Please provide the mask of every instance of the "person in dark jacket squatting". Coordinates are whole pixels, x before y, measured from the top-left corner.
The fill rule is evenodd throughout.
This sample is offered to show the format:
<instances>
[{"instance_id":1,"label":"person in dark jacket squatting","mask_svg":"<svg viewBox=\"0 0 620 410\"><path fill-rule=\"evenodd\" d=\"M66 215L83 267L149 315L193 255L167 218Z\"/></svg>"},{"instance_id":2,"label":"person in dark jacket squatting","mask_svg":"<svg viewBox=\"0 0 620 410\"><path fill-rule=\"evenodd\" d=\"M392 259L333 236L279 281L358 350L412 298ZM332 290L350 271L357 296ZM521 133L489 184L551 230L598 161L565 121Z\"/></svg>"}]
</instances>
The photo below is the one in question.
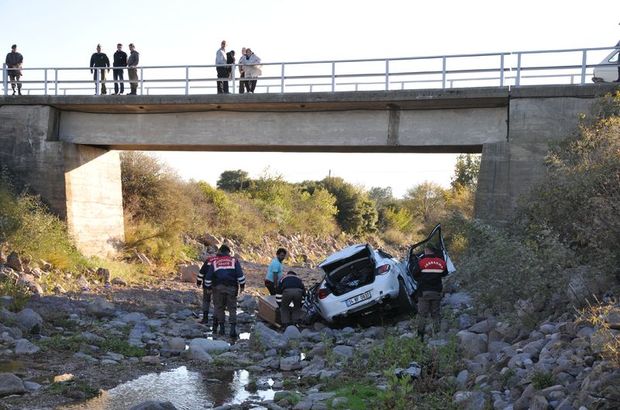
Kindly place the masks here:
<instances>
[{"instance_id":1,"label":"person in dark jacket squatting","mask_svg":"<svg viewBox=\"0 0 620 410\"><path fill-rule=\"evenodd\" d=\"M219 325L219 335L225 335L225 310L228 310L230 329L230 337L237 337L236 325L237 294L244 291L245 283L245 277L240 264L238 260L230 255L230 248L226 245L221 245L216 256L212 260L208 266L205 278L205 288L210 290L213 289L213 296L215 312L215 316L213 322L213 333L217 333Z\"/></svg>"},{"instance_id":2,"label":"person in dark jacket squatting","mask_svg":"<svg viewBox=\"0 0 620 410\"><path fill-rule=\"evenodd\" d=\"M281 279L278 286L276 296L276 300L280 308L281 318L282 325L286 328L289 325L296 324L299 319L301 310L303 297L305 296L305 287L302 281L294 271L289 271L286 276ZM290 308L291 301L293 304L293 309Z\"/></svg>"},{"instance_id":3,"label":"person in dark jacket squatting","mask_svg":"<svg viewBox=\"0 0 620 410\"><path fill-rule=\"evenodd\" d=\"M433 321L433 333L439 332L441 319L440 310L440 304L443 290L442 279L448 274L446 262L441 258L437 256L433 248L427 246L424 250L424 254L419 260L413 274L414 278L418 283L418 290L419 294L418 303L418 335L423 341L425 332L427 316L430 314Z\"/></svg>"},{"instance_id":4,"label":"person in dark jacket squatting","mask_svg":"<svg viewBox=\"0 0 620 410\"><path fill-rule=\"evenodd\" d=\"M204 278L207 272L209 266L212 262L215 256L207 256L207 257L197 276L197 286L203 288L203 317L200 323L204 324L208 324L208 318L212 296L212 290L206 288Z\"/></svg>"}]
</instances>

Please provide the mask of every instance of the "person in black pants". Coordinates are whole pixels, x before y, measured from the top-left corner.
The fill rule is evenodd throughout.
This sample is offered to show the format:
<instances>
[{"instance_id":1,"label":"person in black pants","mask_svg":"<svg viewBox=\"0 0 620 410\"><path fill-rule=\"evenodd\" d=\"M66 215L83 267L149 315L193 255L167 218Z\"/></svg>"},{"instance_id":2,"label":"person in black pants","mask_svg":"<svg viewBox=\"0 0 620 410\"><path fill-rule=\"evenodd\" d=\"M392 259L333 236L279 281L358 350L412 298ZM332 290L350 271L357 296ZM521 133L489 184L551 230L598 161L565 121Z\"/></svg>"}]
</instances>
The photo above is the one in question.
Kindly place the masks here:
<instances>
[{"instance_id":1,"label":"person in black pants","mask_svg":"<svg viewBox=\"0 0 620 410\"><path fill-rule=\"evenodd\" d=\"M105 81L106 77L106 67L109 73L110 61L105 53L101 52L101 47L99 43L96 48L97 51L91 55L90 63L91 71L96 88L96 95L99 84L101 85L101 94L106 94L107 90L106 89Z\"/></svg>"},{"instance_id":2,"label":"person in black pants","mask_svg":"<svg viewBox=\"0 0 620 410\"><path fill-rule=\"evenodd\" d=\"M225 49L226 45L226 41L222 41L221 46L216 53L216 57L215 61L217 74L217 94L229 94L228 81L228 74L226 50Z\"/></svg>"},{"instance_id":3,"label":"person in black pants","mask_svg":"<svg viewBox=\"0 0 620 410\"><path fill-rule=\"evenodd\" d=\"M122 49L122 44L118 42L117 46L117 50L113 56L113 67L127 67L127 55ZM120 81L120 94L124 93L124 69L113 69L114 89L114 95L119 95L119 85L118 81Z\"/></svg>"}]
</instances>

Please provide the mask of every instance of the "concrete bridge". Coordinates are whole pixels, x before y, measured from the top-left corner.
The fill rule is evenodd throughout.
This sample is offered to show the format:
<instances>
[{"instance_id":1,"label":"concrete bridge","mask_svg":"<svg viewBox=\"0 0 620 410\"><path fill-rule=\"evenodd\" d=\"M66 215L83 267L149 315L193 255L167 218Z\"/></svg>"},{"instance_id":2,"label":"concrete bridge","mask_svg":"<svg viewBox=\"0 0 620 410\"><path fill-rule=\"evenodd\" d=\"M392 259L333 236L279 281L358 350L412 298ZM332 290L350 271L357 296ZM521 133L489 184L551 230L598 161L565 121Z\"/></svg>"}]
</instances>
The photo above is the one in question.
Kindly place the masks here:
<instances>
[{"instance_id":1,"label":"concrete bridge","mask_svg":"<svg viewBox=\"0 0 620 410\"><path fill-rule=\"evenodd\" d=\"M477 218L493 223L505 223L510 217L518 200L544 173L543 158L550 142L562 139L574 132L579 113L587 113L597 96L615 90L614 86L582 85L578 86L539 86L512 88L469 88L465 89L235 95L147 96L48 96L0 97L0 163L5 164L46 201L58 215L66 220L79 248L86 254L104 255L114 253L114 247L124 239L119 150L343 152L483 153L475 210Z\"/></svg>"}]
</instances>

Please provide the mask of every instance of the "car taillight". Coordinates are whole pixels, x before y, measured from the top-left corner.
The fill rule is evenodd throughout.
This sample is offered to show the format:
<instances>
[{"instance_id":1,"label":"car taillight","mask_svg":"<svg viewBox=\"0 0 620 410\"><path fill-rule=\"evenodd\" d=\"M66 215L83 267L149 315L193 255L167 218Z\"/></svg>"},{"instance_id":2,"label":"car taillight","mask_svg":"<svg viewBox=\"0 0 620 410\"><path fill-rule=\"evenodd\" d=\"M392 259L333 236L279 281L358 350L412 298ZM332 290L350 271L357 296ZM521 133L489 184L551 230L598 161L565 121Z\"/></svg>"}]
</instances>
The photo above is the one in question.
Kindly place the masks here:
<instances>
[{"instance_id":1,"label":"car taillight","mask_svg":"<svg viewBox=\"0 0 620 410\"><path fill-rule=\"evenodd\" d=\"M322 289L319 289L318 294L319 299L323 299L329 295L331 293L329 289L324 288L320 288Z\"/></svg>"},{"instance_id":2,"label":"car taillight","mask_svg":"<svg viewBox=\"0 0 620 410\"><path fill-rule=\"evenodd\" d=\"M379 274L379 275L387 273L390 269L392 267L388 264L384 264L386 265L382 265L377 268L377 274Z\"/></svg>"}]
</instances>

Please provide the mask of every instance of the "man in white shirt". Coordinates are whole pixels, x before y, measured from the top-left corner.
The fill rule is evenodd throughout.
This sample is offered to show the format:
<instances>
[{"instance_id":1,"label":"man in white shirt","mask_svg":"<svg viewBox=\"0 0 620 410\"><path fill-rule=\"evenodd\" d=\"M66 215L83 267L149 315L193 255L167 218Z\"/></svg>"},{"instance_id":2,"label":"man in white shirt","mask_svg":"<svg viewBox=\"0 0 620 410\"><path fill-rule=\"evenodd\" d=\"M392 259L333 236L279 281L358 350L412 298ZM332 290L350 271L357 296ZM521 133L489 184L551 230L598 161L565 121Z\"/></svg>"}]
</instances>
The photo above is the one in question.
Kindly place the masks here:
<instances>
[{"instance_id":1,"label":"man in white shirt","mask_svg":"<svg viewBox=\"0 0 620 410\"><path fill-rule=\"evenodd\" d=\"M226 49L226 42L224 39L221 43L221 47L217 50L216 55L215 61L218 81L217 82L217 94L229 94L228 79L228 75Z\"/></svg>"}]
</instances>

